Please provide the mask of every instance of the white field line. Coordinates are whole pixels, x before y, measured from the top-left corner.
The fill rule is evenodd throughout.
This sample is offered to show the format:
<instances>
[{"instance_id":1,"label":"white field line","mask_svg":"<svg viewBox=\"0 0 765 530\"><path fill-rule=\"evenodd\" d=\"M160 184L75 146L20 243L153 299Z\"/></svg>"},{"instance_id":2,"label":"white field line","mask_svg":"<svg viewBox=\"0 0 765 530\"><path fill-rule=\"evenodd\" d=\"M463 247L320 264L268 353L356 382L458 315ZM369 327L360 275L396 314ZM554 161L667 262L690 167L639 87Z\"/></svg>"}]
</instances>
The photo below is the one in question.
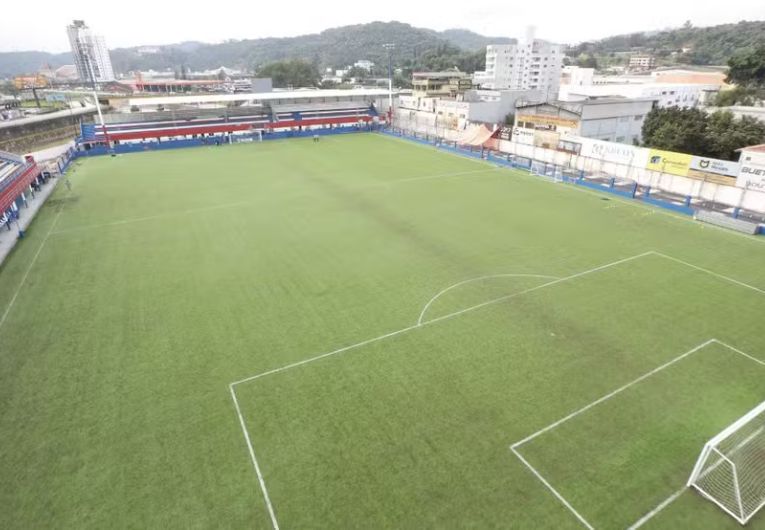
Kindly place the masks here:
<instances>
[{"instance_id":1,"label":"white field line","mask_svg":"<svg viewBox=\"0 0 765 530\"><path fill-rule=\"evenodd\" d=\"M703 228L707 227L722 231L728 234L745 238L756 243L765 243L765 237L756 236L752 236L734 231L718 226L710 224L701 224L690 217L674 213L670 211L635 200L629 200L616 197L604 191L602 192L587 188L575 185L564 186L564 188L599 197L607 197L611 200L640 209L653 211L654 212L674 219L692 223ZM540 182L539 178L535 177L527 170L499 165L487 160L481 160L472 158L448 151L439 150L434 146L429 146L444 154L455 156L463 160L487 164L500 169L506 169L510 171L515 171L517 175ZM428 146L403 138L393 136L386 134L379 134L379 136L395 141L396 140L427 149ZM555 182L545 179L541 179L545 182L559 184Z\"/></svg>"},{"instance_id":2,"label":"white field line","mask_svg":"<svg viewBox=\"0 0 765 530\"><path fill-rule=\"evenodd\" d=\"M278 525L263 476L256 458L254 448L237 400L234 389L236 385L254 380L300 366L362 346L395 336L432 323L459 315L468 311L518 295L523 293L516 294L480 304L424 323L411 326L376 337L307 359L274 369L231 383L229 387L242 430L244 434L250 457L268 508L274 530L279 530ZM651 254L653 252L647 252L597 267L563 278L548 283L533 289L525 290L529 292L568 279L572 279L601 270Z\"/></svg>"},{"instance_id":3,"label":"white field line","mask_svg":"<svg viewBox=\"0 0 765 530\"><path fill-rule=\"evenodd\" d=\"M738 349L724 342L718 340L714 340L719 344L759 364L765 366L765 361L757 358Z\"/></svg>"},{"instance_id":4,"label":"white field line","mask_svg":"<svg viewBox=\"0 0 765 530\"><path fill-rule=\"evenodd\" d=\"M380 133L379 136L394 142L402 142L412 146L416 146L443 154L451 155L458 158L463 161L468 161L484 165L488 164L494 168L499 169L504 168L504 166L500 166L484 159L477 159L472 157L468 157L448 150L439 149L436 145L427 145L405 138L383 133Z\"/></svg>"},{"instance_id":5,"label":"white field line","mask_svg":"<svg viewBox=\"0 0 765 530\"><path fill-rule=\"evenodd\" d=\"M96 224L67 228L53 232L51 235L56 235L88 230L105 228L135 223L151 221L167 218L192 214L208 211L244 206L257 203L258 201L250 200L252 201L240 201L229 203L208 206L192 209L168 212L144 217L131 218ZM498 168L486 169L458 172L400 178L385 182L373 183L366 183L363 187L371 187L386 186L391 184L411 182L413 181L437 179L470 175L483 173L496 172Z\"/></svg>"},{"instance_id":6,"label":"white field line","mask_svg":"<svg viewBox=\"0 0 765 530\"><path fill-rule=\"evenodd\" d=\"M590 530L594 530L594 527L580 514L531 464L513 447L510 447L512 451L519 459L558 499L569 511L573 513L582 524Z\"/></svg>"},{"instance_id":7,"label":"white field line","mask_svg":"<svg viewBox=\"0 0 765 530\"><path fill-rule=\"evenodd\" d=\"M403 183L408 182L446 178L471 175L485 173L497 173L500 168L487 168L485 169L457 172L410 177L394 179L388 182L380 183L381 184Z\"/></svg>"},{"instance_id":8,"label":"white field line","mask_svg":"<svg viewBox=\"0 0 765 530\"><path fill-rule=\"evenodd\" d=\"M519 447L541 435L557 427L571 419L618 394L651 376L713 343L716 343L747 358L765 366L764 362L729 345L717 339L713 338L684 353L596 400L532 434L510 446L511 450L556 497L581 521L589 528L593 528L554 487L520 454ZM638 528L676 499L687 487L683 487L638 521L628 528Z\"/></svg>"},{"instance_id":9,"label":"white field line","mask_svg":"<svg viewBox=\"0 0 765 530\"><path fill-rule=\"evenodd\" d=\"M248 448L253 466L255 470L264 498L270 517L272 524L274 530L279 530L279 526L266 486L265 481L256 457L237 398L235 393L234 386L230 384L230 393L235 406L236 411Z\"/></svg>"},{"instance_id":10,"label":"white field line","mask_svg":"<svg viewBox=\"0 0 765 530\"><path fill-rule=\"evenodd\" d=\"M628 530L636 530L639 528L664 509L677 499L681 494L685 492L687 488L683 487L675 492L640 519L629 527Z\"/></svg>"},{"instance_id":11,"label":"white field line","mask_svg":"<svg viewBox=\"0 0 765 530\"><path fill-rule=\"evenodd\" d=\"M209 206L179 211L167 212L150 216L124 219L115 221L98 224L88 225L63 229L52 233L52 235L64 234L72 232L104 228L141 222L156 220L170 217L187 215L207 211L247 205L252 203L252 201L239 201L230 203Z\"/></svg>"},{"instance_id":12,"label":"white field line","mask_svg":"<svg viewBox=\"0 0 765 530\"><path fill-rule=\"evenodd\" d=\"M527 277L548 279L552 279L556 280L561 278L555 276L535 274L521 274L507 273L505 274L487 275L462 281L454 284L442 290L429 300L420 313L417 324L421 325L423 321L423 318L430 307L439 297L451 290L469 283L490 279L506 277Z\"/></svg>"},{"instance_id":13,"label":"white field line","mask_svg":"<svg viewBox=\"0 0 765 530\"><path fill-rule=\"evenodd\" d=\"M231 383L232 387L244 383L252 381L270 375L288 370L300 366L314 362L324 358L328 357L375 342L404 333L419 327L418 325L414 325L391 332L353 344L319 355L299 361L277 368L266 371Z\"/></svg>"},{"instance_id":14,"label":"white field line","mask_svg":"<svg viewBox=\"0 0 765 530\"><path fill-rule=\"evenodd\" d=\"M653 254L653 250L625 258L558 279L521 291L483 302L430 320L394 331L322 354L273 369L236 381L230 384L237 385L300 366L362 346L385 339L422 327L438 322L490 305L494 304L528 293L563 282L571 280Z\"/></svg>"},{"instance_id":15,"label":"white field line","mask_svg":"<svg viewBox=\"0 0 765 530\"><path fill-rule=\"evenodd\" d=\"M44 237L21 279L21 280L9 303L0 319L0 328L1 330L14 304L30 273L46 243L51 235L63 211L63 204L58 211L48 231Z\"/></svg>"},{"instance_id":16,"label":"white field line","mask_svg":"<svg viewBox=\"0 0 765 530\"><path fill-rule=\"evenodd\" d=\"M567 415L517 442L512 444L511 448L517 448L545 433L555 428L594 407L604 402L626 390L638 383L659 372L716 341L716 339L710 339L695 347L629 382Z\"/></svg>"},{"instance_id":17,"label":"white field line","mask_svg":"<svg viewBox=\"0 0 765 530\"><path fill-rule=\"evenodd\" d=\"M270 498L268 498L265 483L259 469L252 444L234 394L235 385L251 381L338 354L365 345L389 338L438 321L447 319L475 309L535 290L594 272L642 257L649 255L657 255L673 259L668 256L654 251L650 251L620 260L573 275L555 280L525 291L509 295L471 307L419 324L388 333L326 353L251 376L231 383L230 387L247 445L262 489L270 507ZM516 450L514 445L510 448L524 463L587 527L591 528L587 522L568 503ZM762 362L716 339L710 339L751 359ZM717 276L717 273L699 268L701 270ZM729 279L735 283L750 287L736 280ZM698 268L686 262L675 260L692 267ZM272 522L276 521L274 516Z\"/></svg>"},{"instance_id":18,"label":"white field line","mask_svg":"<svg viewBox=\"0 0 765 530\"><path fill-rule=\"evenodd\" d=\"M765 295L765 290L758 288L735 279L715 272L690 263L686 261L668 255L660 252L654 251L655 254L662 257L682 264L694 269L704 272L713 276L755 291Z\"/></svg>"}]
</instances>

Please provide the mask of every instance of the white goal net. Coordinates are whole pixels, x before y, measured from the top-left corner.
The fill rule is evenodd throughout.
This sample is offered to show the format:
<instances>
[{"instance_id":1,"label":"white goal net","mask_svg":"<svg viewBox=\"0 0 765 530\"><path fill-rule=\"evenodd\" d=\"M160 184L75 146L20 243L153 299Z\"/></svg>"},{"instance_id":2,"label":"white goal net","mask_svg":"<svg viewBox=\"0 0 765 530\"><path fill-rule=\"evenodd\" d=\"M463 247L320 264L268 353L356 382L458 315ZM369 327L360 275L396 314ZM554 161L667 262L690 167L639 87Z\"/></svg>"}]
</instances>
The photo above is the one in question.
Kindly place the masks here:
<instances>
[{"instance_id":1,"label":"white goal net","mask_svg":"<svg viewBox=\"0 0 765 530\"><path fill-rule=\"evenodd\" d=\"M688 481L688 486L695 488L699 493L716 504L741 524L746 524L765 503L765 401L706 443Z\"/></svg>"}]
</instances>

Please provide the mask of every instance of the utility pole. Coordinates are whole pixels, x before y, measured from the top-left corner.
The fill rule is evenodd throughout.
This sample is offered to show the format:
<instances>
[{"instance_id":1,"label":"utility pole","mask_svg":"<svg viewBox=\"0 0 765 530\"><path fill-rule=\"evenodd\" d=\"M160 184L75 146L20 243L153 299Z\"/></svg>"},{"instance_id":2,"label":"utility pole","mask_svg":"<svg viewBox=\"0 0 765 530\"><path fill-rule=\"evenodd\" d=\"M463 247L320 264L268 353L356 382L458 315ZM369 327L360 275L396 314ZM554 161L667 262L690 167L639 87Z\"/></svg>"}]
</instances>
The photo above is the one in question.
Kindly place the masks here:
<instances>
[{"instance_id":1,"label":"utility pole","mask_svg":"<svg viewBox=\"0 0 765 530\"><path fill-rule=\"evenodd\" d=\"M393 93L392 91L393 85L392 52L395 47L394 43L387 43L382 45L388 51L388 59L389 89L389 125L392 125L393 111Z\"/></svg>"}]
</instances>

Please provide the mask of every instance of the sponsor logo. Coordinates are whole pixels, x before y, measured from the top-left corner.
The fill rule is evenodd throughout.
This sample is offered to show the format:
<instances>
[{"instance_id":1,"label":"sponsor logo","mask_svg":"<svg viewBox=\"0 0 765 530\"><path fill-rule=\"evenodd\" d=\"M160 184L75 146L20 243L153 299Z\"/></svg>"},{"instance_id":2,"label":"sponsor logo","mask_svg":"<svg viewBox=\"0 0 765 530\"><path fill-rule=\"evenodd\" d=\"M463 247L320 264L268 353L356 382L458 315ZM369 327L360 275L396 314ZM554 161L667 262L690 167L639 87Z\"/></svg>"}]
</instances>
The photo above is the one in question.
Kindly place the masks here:
<instances>
[{"instance_id":1,"label":"sponsor logo","mask_svg":"<svg viewBox=\"0 0 765 530\"><path fill-rule=\"evenodd\" d=\"M710 161L705 159L699 161L699 166L702 168L708 168L710 165Z\"/></svg>"},{"instance_id":2,"label":"sponsor logo","mask_svg":"<svg viewBox=\"0 0 765 530\"><path fill-rule=\"evenodd\" d=\"M650 163L653 164L657 164L661 163L662 159L662 156L652 156L650 159Z\"/></svg>"},{"instance_id":3,"label":"sponsor logo","mask_svg":"<svg viewBox=\"0 0 765 530\"><path fill-rule=\"evenodd\" d=\"M742 173L747 173L756 176L765 176L765 170L761 169L757 169L752 167L744 166L741 170Z\"/></svg>"},{"instance_id":4,"label":"sponsor logo","mask_svg":"<svg viewBox=\"0 0 765 530\"><path fill-rule=\"evenodd\" d=\"M622 145L605 143L596 143L592 145L592 153L597 156L604 159L609 156L614 156L631 160L635 157L635 150Z\"/></svg>"}]
</instances>

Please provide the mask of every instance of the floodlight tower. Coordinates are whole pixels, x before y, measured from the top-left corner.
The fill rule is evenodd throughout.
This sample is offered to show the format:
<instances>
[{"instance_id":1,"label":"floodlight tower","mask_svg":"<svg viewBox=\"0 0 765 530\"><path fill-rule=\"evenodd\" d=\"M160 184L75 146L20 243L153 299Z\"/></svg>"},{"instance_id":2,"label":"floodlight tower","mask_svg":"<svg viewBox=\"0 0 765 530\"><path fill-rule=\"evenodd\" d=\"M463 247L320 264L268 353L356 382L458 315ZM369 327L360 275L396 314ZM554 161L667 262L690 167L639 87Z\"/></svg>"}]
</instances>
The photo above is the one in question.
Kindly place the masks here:
<instances>
[{"instance_id":1,"label":"floodlight tower","mask_svg":"<svg viewBox=\"0 0 765 530\"><path fill-rule=\"evenodd\" d=\"M93 48L92 44L81 44L79 49L85 61L90 79L92 88L92 92L97 112L107 145L109 150L113 147L107 131L99 101L97 91L98 86L96 82L95 73L93 65Z\"/></svg>"},{"instance_id":2,"label":"floodlight tower","mask_svg":"<svg viewBox=\"0 0 765 530\"><path fill-rule=\"evenodd\" d=\"M382 45L388 51L388 63L389 85L389 111L390 121L392 121L393 106L393 102L392 91L393 85L392 52L396 45L392 43L387 43Z\"/></svg>"}]
</instances>

